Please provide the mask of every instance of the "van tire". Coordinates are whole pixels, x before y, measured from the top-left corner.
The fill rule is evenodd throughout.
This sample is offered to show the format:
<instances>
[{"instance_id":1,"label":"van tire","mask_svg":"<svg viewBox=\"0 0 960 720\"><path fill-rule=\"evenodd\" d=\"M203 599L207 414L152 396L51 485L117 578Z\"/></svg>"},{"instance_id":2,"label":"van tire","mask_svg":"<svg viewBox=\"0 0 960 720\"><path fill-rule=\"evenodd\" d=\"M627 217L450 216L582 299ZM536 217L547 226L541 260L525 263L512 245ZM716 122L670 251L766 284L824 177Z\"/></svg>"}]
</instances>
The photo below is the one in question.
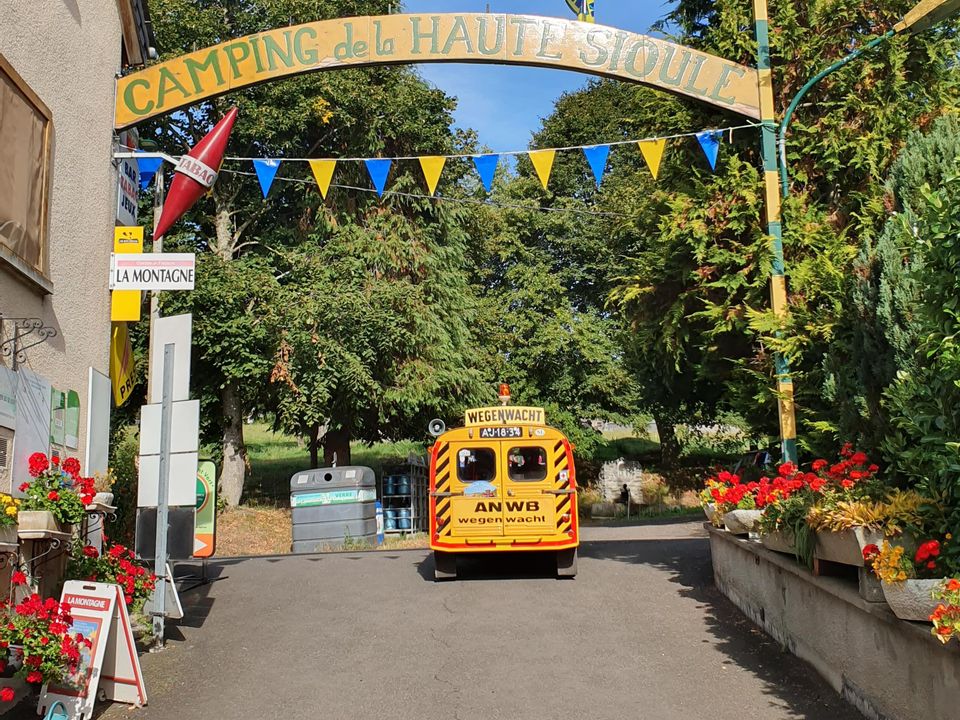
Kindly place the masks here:
<instances>
[{"instance_id":1,"label":"van tire","mask_svg":"<svg viewBox=\"0 0 960 720\"><path fill-rule=\"evenodd\" d=\"M557 572L558 578L573 578L577 575L578 563L578 555L577 548L566 549L556 552Z\"/></svg>"},{"instance_id":2,"label":"van tire","mask_svg":"<svg viewBox=\"0 0 960 720\"><path fill-rule=\"evenodd\" d=\"M457 559L456 554L447 552L435 551L433 552L435 568L434 575L435 581L448 580L457 578Z\"/></svg>"}]
</instances>

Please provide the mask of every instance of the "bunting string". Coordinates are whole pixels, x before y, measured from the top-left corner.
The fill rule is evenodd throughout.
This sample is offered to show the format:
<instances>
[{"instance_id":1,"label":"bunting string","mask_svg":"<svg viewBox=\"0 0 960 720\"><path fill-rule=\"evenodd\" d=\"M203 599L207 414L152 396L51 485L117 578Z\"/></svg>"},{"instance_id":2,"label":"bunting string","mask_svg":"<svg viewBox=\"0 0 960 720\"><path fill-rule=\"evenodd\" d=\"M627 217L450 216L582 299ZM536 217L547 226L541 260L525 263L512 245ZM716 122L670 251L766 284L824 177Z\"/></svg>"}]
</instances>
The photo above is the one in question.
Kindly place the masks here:
<instances>
[{"instance_id":1,"label":"bunting string","mask_svg":"<svg viewBox=\"0 0 960 720\"><path fill-rule=\"evenodd\" d=\"M542 149L446 155L408 156L385 158L260 158L228 156L225 161L252 163L264 198L267 198L282 163L308 163L321 196L326 200L330 187L345 187L332 183L338 164L354 162L364 164L377 197L384 198L393 165L403 161L416 161L420 167L430 197L435 196L443 172L449 160L471 160L486 191L492 193L495 176L501 157L526 155L531 162L544 190L548 189L550 179L558 153L577 151L582 153L596 182L597 188L601 187L607 169L612 148L631 145L637 146L653 178L657 180L668 142L688 138L695 138L711 170L715 171L724 134L728 134L732 142L733 131L762 127L758 122L741 125L639 139L623 140L591 145L582 145ZM159 160L155 157L138 158L141 169L141 183L145 188L159 167Z\"/></svg>"}]
</instances>

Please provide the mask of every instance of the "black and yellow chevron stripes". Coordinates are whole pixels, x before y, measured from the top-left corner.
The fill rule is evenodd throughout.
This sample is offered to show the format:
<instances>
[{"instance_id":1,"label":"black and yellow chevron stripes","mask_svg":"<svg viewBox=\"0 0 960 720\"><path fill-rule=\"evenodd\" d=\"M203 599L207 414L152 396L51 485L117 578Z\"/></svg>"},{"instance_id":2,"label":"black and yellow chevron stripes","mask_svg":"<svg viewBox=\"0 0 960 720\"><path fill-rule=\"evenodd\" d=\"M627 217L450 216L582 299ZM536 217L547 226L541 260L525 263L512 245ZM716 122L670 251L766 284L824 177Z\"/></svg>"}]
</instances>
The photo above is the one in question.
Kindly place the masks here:
<instances>
[{"instance_id":1,"label":"black and yellow chevron stripes","mask_svg":"<svg viewBox=\"0 0 960 720\"><path fill-rule=\"evenodd\" d=\"M435 492L440 493L450 492L451 483L450 444L444 443L439 449L437 454L435 478ZM438 533L441 537L450 535L449 515L451 504L451 497L438 497L433 499L436 504L435 516L437 520Z\"/></svg>"},{"instance_id":2,"label":"black and yellow chevron stripes","mask_svg":"<svg viewBox=\"0 0 960 720\"><path fill-rule=\"evenodd\" d=\"M553 448L554 463L553 474L555 489L559 491L570 489L569 474L566 480L560 480L560 473L565 470L569 470L569 463L563 441L558 441ZM556 499L556 515L557 533L566 533L572 528L572 518L564 520L564 515L570 515L572 506L570 494L557 494Z\"/></svg>"}]
</instances>

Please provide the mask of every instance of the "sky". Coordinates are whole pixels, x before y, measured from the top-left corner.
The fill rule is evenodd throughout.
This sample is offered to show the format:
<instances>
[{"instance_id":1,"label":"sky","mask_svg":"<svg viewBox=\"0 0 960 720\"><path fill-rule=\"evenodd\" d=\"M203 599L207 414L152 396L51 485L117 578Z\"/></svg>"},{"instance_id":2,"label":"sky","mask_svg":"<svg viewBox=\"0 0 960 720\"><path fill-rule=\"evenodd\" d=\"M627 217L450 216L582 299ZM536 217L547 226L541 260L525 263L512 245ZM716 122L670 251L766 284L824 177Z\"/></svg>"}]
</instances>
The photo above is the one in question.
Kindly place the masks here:
<instances>
[{"instance_id":1,"label":"sky","mask_svg":"<svg viewBox=\"0 0 960 720\"><path fill-rule=\"evenodd\" d=\"M419 64L420 74L429 82L459 100L455 121L459 127L472 128L478 132L480 143L495 152L522 150L528 147L532 134L540 129L542 119L552 112L555 100L563 93L580 89L592 76L568 71L526 67L471 64L440 64ZM485 12L488 6L493 13L527 14L575 18L564 0L403 0L404 11L409 13L430 12ZM597 23L640 33L648 33L651 25L669 11L667 0L596 0Z\"/></svg>"}]
</instances>

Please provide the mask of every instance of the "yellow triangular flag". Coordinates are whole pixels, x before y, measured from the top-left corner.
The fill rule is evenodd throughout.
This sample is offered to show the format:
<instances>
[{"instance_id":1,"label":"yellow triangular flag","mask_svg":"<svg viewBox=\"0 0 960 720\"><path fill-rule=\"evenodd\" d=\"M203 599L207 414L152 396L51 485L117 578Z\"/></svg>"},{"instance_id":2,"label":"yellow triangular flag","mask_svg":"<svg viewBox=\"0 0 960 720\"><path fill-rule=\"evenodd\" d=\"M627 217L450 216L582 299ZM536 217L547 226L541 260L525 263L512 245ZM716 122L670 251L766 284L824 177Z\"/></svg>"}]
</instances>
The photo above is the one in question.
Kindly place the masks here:
<instances>
[{"instance_id":1,"label":"yellow triangular flag","mask_svg":"<svg viewBox=\"0 0 960 720\"><path fill-rule=\"evenodd\" d=\"M654 179L657 179L661 162L664 152L666 143L666 139L658 139L654 140L649 140L639 141L639 147Z\"/></svg>"},{"instance_id":2,"label":"yellow triangular flag","mask_svg":"<svg viewBox=\"0 0 960 720\"><path fill-rule=\"evenodd\" d=\"M548 150L530 151L528 154L542 183L544 189L546 190L552 170L556 153L555 149Z\"/></svg>"},{"instance_id":3,"label":"yellow triangular flag","mask_svg":"<svg viewBox=\"0 0 960 720\"><path fill-rule=\"evenodd\" d=\"M325 200L332 180L332 178L336 165L336 160L310 160L309 163L322 196Z\"/></svg>"},{"instance_id":4,"label":"yellow triangular flag","mask_svg":"<svg viewBox=\"0 0 960 720\"><path fill-rule=\"evenodd\" d=\"M446 158L441 156L428 156L418 158L431 195L435 194L438 183L446 162Z\"/></svg>"}]
</instances>

